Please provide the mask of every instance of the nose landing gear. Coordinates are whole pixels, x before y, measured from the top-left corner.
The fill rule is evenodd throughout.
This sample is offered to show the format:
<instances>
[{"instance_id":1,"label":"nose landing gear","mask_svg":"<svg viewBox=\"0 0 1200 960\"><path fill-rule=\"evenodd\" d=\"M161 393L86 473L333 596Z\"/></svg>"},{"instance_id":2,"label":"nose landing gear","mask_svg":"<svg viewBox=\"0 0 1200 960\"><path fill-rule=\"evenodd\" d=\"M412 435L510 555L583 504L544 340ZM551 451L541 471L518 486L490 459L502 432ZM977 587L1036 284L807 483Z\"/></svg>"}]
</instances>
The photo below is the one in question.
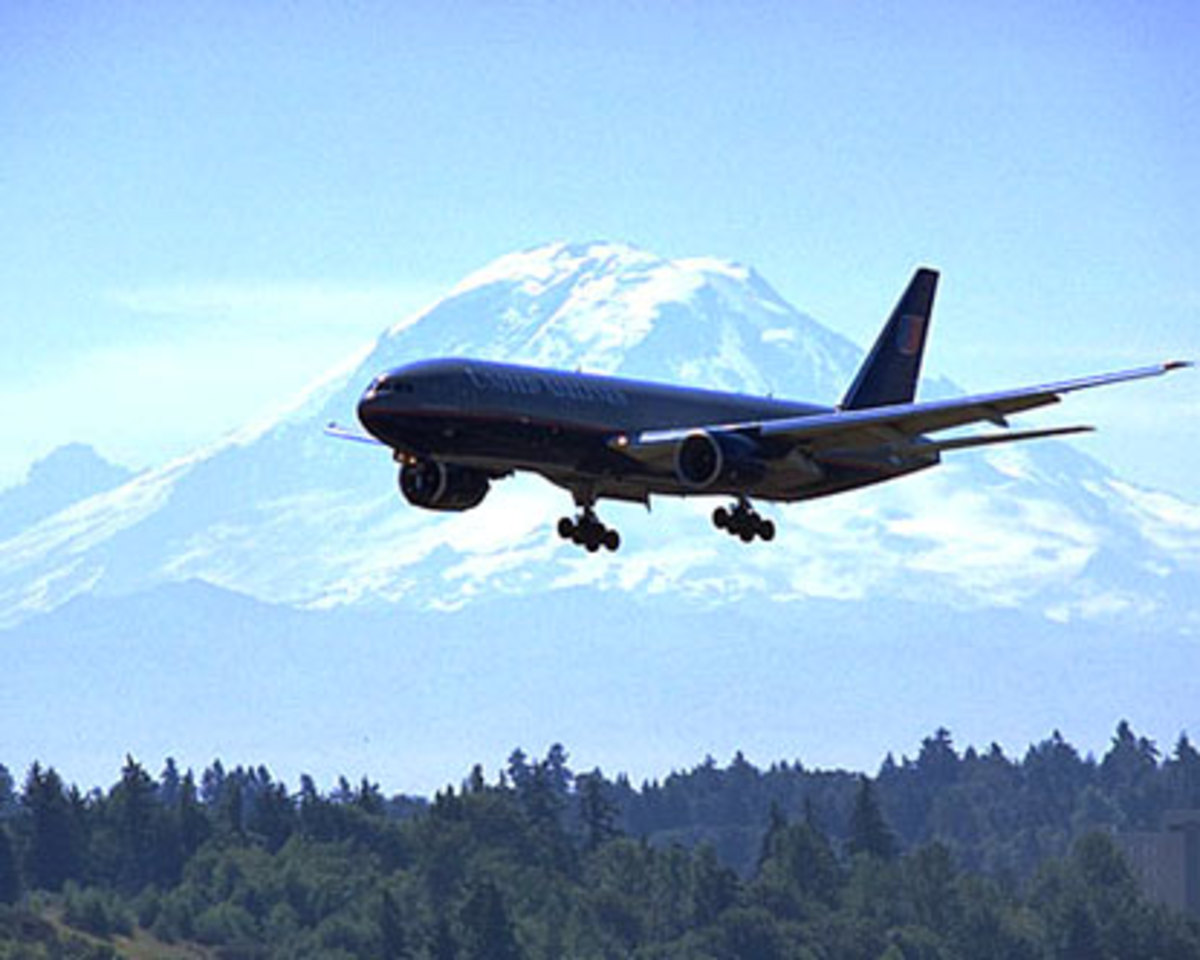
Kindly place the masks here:
<instances>
[{"instance_id":1,"label":"nose landing gear","mask_svg":"<svg viewBox=\"0 0 1200 960\"><path fill-rule=\"evenodd\" d=\"M752 508L746 499L741 498L730 508L720 507L715 510L712 516L713 522L716 527L738 537L745 543L750 543L757 537L767 542L773 540L776 532L774 523L769 519L764 518Z\"/></svg>"},{"instance_id":2,"label":"nose landing gear","mask_svg":"<svg viewBox=\"0 0 1200 960\"><path fill-rule=\"evenodd\" d=\"M583 547L593 554L602 546L609 551L616 551L620 545L620 536L616 530L608 527L599 520L591 507L585 507L576 519L565 517L559 520L557 530L560 537Z\"/></svg>"}]
</instances>

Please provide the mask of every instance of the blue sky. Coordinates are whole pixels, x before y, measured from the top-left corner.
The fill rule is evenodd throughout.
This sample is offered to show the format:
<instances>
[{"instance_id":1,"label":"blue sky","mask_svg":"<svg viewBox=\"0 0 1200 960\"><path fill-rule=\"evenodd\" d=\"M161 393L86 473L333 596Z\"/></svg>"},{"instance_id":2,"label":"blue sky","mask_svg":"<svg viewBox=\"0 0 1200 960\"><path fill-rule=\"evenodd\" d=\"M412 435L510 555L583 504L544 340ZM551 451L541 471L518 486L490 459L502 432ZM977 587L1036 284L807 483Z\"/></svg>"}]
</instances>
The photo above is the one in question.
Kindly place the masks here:
<instances>
[{"instance_id":1,"label":"blue sky","mask_svg":"<svg viewBox=\"0 0 1200 960\"><path fill-rule=\"evenodd\" d=\"M86 439L111 458L138 467L181 453L281 404L340 357L497 255L556 239L628 240L665 256L716 255L753 264L788 300L864 345L918 262L944 270L929 367L971 389L990 389L1200 353L1200 8L1192 3L570 3L19 3L0 8L0 486L19 481L31 461L67 440ZM1131 479L1200 499L1200 374L1192 373L1072 399L1070 418L1099 422L1103 432L1078 443Z\"/></svg>"}]
</instances>

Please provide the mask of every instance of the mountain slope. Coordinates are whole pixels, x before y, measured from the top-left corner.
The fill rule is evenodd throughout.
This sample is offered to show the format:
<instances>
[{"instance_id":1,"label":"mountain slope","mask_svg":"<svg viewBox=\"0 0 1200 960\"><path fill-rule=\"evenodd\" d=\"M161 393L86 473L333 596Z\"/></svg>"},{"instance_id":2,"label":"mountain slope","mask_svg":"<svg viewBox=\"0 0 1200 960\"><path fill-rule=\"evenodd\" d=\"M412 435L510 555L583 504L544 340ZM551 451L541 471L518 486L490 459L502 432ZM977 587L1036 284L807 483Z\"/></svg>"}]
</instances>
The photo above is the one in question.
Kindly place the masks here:
<instances>
[{"instance_id":1,"label":"mountain slope","mask_svg":"<svg viewBox=\"0 0 1200 960\"><path fill-rule=\"evenodd\" d=\"M569 497L532 477L503 481L476 511L448 516L423 513L400 502L387 452L325 438L320 429L327 420L351 421L356 399L375 372L415 359L456 353L833 402L839 397L862 355L856 347L785 303L752 270L710 259L666 260L617 244L556 245L506 256L465 279L435 306L388 329L368 351L336 369L283 416L79 502L0 543L0 623L14 623L82 594L119 595L174 581L199 579L270 601L320 608L399 603L411 610L457 608L487 597L531 595L588 585L602 597L675 595L708 607L746 600L790 604L815 598L930 601L958 608L1028 607L1050 618L1135 622L1151 616L1169 630L1200 630L1200 512L1194 506L1126 484L1068 445L1049 443L958 455L937 470L878 489L786 508L767 508L781 528L776 542L745 547L710 528L711 500L655 501L653 518L628 505L601 505L605 519L622 529L626 546L615 556L586 556L553 536L552 521L570 510Z\"/></svg>"}]
</instances>

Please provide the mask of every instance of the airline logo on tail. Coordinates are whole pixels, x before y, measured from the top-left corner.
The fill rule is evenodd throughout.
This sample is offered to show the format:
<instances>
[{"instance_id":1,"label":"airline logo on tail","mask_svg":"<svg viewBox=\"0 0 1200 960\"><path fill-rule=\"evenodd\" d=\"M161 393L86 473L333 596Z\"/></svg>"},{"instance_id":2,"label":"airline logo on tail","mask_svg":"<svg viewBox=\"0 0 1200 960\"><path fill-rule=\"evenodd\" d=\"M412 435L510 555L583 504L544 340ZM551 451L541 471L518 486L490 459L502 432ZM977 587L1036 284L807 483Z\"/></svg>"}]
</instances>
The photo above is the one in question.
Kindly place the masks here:
<instances>
[{"instance_id":1,"label":"airline logo on tail","mask_svg":"<svg viewBox=\"0 0 1200 960\"><path fill-rule=\"evenodd\" d=\"M927 317L919 314L907 314L901 317L897 335L897 347L902 356L913 357L920 353L925 336Z\"/></svg>"}]
</instances>

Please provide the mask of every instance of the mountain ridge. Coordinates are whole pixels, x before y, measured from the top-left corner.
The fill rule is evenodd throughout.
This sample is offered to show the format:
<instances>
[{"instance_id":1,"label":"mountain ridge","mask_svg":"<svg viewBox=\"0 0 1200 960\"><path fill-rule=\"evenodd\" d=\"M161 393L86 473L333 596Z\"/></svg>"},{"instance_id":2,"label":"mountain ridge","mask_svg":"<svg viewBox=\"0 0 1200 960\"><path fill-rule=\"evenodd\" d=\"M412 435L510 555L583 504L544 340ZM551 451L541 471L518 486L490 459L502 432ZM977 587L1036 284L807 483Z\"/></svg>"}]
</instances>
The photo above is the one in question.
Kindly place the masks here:
<instances>
[{"instance_id":1,"label":"mountain ridge","mask_svg":"<svg viewBox=\"0 0 1200 960\"><path fill-rule=\"evenodd\" d=\"M134 471L108 461L89 445L81 442L72 442L58 447L31 465L23 481L0 491L0 542L29 526L87 497L119 486L134 475Z\"/></svg>"}]
</instances>

